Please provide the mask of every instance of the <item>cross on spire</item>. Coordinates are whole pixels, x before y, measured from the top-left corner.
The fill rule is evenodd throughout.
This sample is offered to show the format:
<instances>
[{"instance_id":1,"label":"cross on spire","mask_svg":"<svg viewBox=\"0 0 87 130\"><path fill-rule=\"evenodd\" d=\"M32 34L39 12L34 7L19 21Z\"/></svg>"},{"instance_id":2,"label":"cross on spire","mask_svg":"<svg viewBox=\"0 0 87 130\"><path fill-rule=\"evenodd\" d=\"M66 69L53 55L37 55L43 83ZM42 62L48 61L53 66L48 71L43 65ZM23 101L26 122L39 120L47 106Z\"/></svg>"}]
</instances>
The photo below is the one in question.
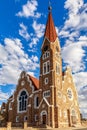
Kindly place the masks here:
<instances>
[{"instance_id":1,"label":"cross on spire","mask_svg":"<svg viewBox=\"0 0 87 130\"><path fill-rule=\"evenodd\" d=\"M49 0L49 4L48 8L49 12L51 12L52 8L50 0Z\"/></svg>"}]
</instances>

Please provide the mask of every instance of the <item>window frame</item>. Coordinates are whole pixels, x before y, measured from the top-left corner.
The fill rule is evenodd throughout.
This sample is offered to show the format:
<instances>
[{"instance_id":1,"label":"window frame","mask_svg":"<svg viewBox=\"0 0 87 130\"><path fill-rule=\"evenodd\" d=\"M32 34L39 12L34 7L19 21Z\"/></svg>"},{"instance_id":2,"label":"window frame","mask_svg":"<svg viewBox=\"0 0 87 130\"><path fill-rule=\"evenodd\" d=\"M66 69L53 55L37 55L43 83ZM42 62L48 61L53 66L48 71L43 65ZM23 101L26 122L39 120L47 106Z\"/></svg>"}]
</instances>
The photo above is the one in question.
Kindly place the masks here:
<instances>
[{"instance_id":1,"label":"window frame","mask_svg":"<svg viewBox=\"0 0 87 130\"><path fill-rule=\"evenodd\" d=\"M29 119L28 118L25 114L24 118L24 122L25 122ZM27 118L27 119L26 120L26 118Z\"/></svg>"},{"instance_id":2,"label":"window frame","mask_svg":"<svg viewBox=\"0 0 87 130\"><path fill-rule=\"evenodd\" d=\"M35 117L35 122L38 121L38 115L36 113L35 115L34 119Z\"/></svg>"},{"instance_id":3,"label":"window frame","mask_svg":"<svg viewBox=\"0 0 87 130\"><path fill-rule=\"evenodd\" d=\"M24 89L21 91L20 92L18 96L18 100L17 98L18 104L17 106L18 110L17 108L18 112L18 113L22 113L27 111L28 99L28 94L26 90ZM22 95L21 97L21 95L24 91L25 93L25 95ZM23 105L24 103L25 105L26 106ZM27 96L27 97L26 98L26 96ZM22 99L19 99L20 98Z\"/></svg>"},{"instance_id":4,"label":"window frame","mask_svg":"<svg viewBox=\"0 0 87 130\"><path fill-rule=\"evenodd\" d=\"M19 116L16 116L16 123L19 122Z\"/></svg>"},{"instance_id":5,"label":"window frame","mask_svg":"<svg viewBox=\"0 0 87 130\"><path fill-rule=\"evenodd\" d=\"M44 60L48 58L49 56L50 58L50 51L46 51L43 55L42 58Z\"/></svg>"},{"instance_id":6,"label":"window frame","mask_svg":"<svg viewBox=\"0 0 87 130\"><path fill-rule=\"evenodd\" d=\"M50 61L49 60L43 63L43 75L48 74L50 71Z\"/></svg>"},{"instance_id":7,"label":"window frame","mask_svg":"<svg viewBox=\"0 0 87 130\"><path fill-rule=\"evenodd\" d=\"M71 88L68 88L67 91L67 95L69 100L73 100L73 92ZM70 96L71 96L71 97L70 98Z\"/></svg>"},{"instance_id":8,"label":"window frame","mask_svg":"<svg viewBox=\"0 0 87 130\"><path fill-rule=\"evenodd\" d=\"M43 93L43 97L50 97L51 93L50 94L50 90L45 91ZM48 95L48 93L49 93L49 94Z\"/></svg>"},{"instance_id":9,"label":"window frame","mask_svg":"<svg viewBox=\"0 0 87 130\"><path fill-rule=\"evenodd\" d=\"M47 77L43 80L45 81L45 85L47 85L49 81L48 82L48 77Z\"/></svg>"},{"instance_id":10,"label":"window frame","mask_svg":"<svg viewBox=\"0 0 87 130\"><path fill-rule=\"evenodd\" d=\"M38 108L39 106L39 96L37 95L35 95L34 100L34 108ZM37 99L38 99L38 100L37 101ZM37 102L38 102L38 103L37 104Z\"/></svg>"}]
</instances>

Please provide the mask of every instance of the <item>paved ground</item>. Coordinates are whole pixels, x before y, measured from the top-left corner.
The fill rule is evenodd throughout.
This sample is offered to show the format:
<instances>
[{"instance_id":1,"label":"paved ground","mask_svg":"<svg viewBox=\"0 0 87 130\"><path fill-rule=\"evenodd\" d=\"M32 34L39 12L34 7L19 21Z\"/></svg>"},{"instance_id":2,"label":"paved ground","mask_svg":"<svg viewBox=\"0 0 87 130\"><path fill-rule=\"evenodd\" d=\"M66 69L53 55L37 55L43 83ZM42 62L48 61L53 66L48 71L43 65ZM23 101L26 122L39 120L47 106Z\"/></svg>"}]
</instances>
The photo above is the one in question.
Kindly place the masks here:
<instances>
[{"instance_id":1,"label":"paved ground","mask_svg":"<svg viewBox=\"0 0 87 130\"><path fill-rule=\"evenodd\" d=\"M56 129L58 128L54 129L47 129L50 130L87 130L87 127L83 128L60 128ZM44 128L42 129L27 129L29 128L25 129L25 130L48 130ZM24 130L24 129L20 129L16 128L16 129L15 129L14 128L10 130ZM4 128L0 128L0 130L9 130L5 128Z\"/></svg>"},{"instance_id":2,"label":"paved ground","mask_svg":"<svg viewBox=\"0 0 87 130\"><path fill-rule=\"evenodd\" d=\"M86 128L77 128L71 130L87 130L87 126Z\"/></svg>"}]
</instances>

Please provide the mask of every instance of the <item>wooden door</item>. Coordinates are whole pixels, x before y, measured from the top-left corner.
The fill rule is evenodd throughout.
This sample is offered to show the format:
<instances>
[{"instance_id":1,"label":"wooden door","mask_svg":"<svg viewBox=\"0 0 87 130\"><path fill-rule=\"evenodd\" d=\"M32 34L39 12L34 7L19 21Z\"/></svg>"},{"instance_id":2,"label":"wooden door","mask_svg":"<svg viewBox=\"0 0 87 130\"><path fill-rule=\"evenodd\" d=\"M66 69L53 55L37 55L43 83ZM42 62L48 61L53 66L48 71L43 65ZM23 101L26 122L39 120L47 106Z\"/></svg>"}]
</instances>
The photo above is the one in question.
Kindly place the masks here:
<instances>
[{"instance_id":1,"label":"wooden door","mask_svg":"<svg viewBox=\"0 0 87 130\"><path fill-rule=\"evenodd\" d=\"M46 115L43 115L43 124L46 124Z\"/></svg>"}]
</instances>

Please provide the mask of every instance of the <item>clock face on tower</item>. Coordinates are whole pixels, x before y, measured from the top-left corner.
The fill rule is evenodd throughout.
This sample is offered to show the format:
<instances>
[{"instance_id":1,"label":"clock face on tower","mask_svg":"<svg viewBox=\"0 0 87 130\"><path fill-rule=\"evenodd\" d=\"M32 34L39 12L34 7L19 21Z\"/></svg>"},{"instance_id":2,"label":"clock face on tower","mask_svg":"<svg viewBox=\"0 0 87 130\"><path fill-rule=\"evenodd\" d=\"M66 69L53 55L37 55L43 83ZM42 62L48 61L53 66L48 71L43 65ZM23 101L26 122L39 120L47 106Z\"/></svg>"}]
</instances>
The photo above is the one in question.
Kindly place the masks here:
<instances>
[{"instance_id":1,"label":"clock face on tower","mask_svg":"<svg viewBox=\"0 0 87 130\"><path fill-rule=\"evenodd\" d=\"M48 46L47 45L44 47L44 51L47 51L48 50Z\"/></svg>"},{"instance_id":2,"label":"clock face on tower","mask_svg":"<svg viewBox=\"0 0 87 130\"><path fill-rule=\"evenodd\" d=\"M22 87L25 83L25 81L22 81L21 84Z\"/></svg>"}]
</instances>

